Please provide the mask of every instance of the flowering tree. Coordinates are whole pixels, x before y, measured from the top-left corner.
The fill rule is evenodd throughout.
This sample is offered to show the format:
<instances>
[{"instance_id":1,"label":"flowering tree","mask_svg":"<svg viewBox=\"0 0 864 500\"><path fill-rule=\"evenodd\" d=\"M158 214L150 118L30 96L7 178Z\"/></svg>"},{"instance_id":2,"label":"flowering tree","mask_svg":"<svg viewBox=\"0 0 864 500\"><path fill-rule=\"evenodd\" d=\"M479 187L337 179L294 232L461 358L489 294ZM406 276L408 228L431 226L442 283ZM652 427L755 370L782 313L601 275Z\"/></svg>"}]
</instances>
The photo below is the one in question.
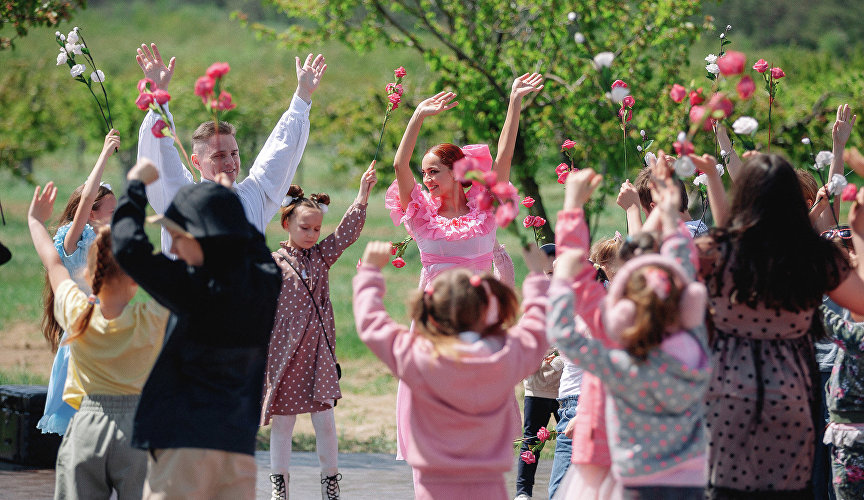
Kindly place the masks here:
<instances>
[{"instance_id":1,"label":"flowering tree","mask_svg":"<svg viewBox=\"0 0 864 500\"><path fill-rule=\"evenodd\" d=\"M538 0L533 2L437 0L332 0L311 3L286 0L267 0L290 18L310 19L311 23L295 24L282 33L260 24L249 24L258 33L292 47L333 39L360 50L380 45L418 50L435 77L430 89L421 89L420 94L449 88L460 94L456 126L464 135L451 137L450 141L488 142L496 138L507 109L508 82L523 71L540 71L548 78L543 92L525 100L522 125L515 147L513 177L522 194L536 200L531 213L547 218L537 183L555 182L560 144L565 137L576 141L572 152L578 167L589 165L608 175L606 194L618 189L615 183L625 172L619 104L612 101L609 90L614 79L626 79L632 93L646 105L633 112L629 132L655 124L669 105L659 99L671 74L686 62L687 49L696 36L696 26L685 20L699 12L699 3L662 0L639 2ZM631 170L639 164L634 140L628 164ZM539 229L547 241L553 241L547 224Z\"/></svg>"},{"instance_id":2,"label":"flowering tree","mask_svg":"<svg viewBox=\"0 0 864 500\"><path fill-rule=\"evenodd\" d=\"M15 39L26 36L29 28L43 26L53 27L57 26L63 21L69 21L75 8L86 8L86 0L24 0L26 1L4 2L0 3L0 31L7 26L14 30L14 34L6 33L0 36L0 50L14 47Z\"/></svg>"}]
</instances>

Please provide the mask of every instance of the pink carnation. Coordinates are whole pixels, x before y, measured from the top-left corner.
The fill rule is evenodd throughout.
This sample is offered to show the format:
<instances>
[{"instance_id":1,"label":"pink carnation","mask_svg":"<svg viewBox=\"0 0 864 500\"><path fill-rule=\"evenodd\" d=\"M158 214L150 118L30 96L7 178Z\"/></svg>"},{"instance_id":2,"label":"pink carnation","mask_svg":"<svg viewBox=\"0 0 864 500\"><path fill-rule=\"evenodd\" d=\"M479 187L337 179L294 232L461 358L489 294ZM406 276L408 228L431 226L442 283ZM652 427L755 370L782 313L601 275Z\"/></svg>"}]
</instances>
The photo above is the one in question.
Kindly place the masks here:
<instances>
[{"instance_id":1,"label":"pink carnation","mask_svg":"<svg viewBox=\"0 0 864 500\"><path fill-rule=\"evenodd\" d=\"M687 95L687 92L685 88L679 84L675 83L669 93L670 97L674 102L679 103L683 101Z\"/></svg>"},{"instance_id":2,"label":"pink carnation","mask_svg":"<svg viewBox=\"0 0 864 500\"><path fill-rule=\"evenodd\" d=\"M704 89L700 88L691 91L689 95L690 105L695 106L703 103L705 99L702 93Z\"/></svg>"},{"instance_id":3,"label":"pink carnation","mask_svg":"<svg viewBox=\"0 0 864 500\"><path fill-rule=\"evenodd\" d=\"M520 457L523 462L527 464L532 464L536 462L536 459L534 455L530 450L527 450L522 453L521 453Z\"/></svg>"},{"instance_id":4,"label":"pink carnation","mask_svg":"<svg viewBox=\"0 0 864 500\"><path fill-rule=\"evenodd\" d=\"M737 92L740 98L745 100L752 96L755 91L755 84L753 80L749 75L745 75L739 82L736 87Z\"/></svg>"},{"instance_id":5,"label":"pink carnation","mask_svg":"<svg viewBox=\"0 0 864 500\"><path fill-rule=\"evenodd\" d=\"M497 173L491 170L484 173L483 176L483 181L486 186L494 186L497 182Z\"/></svg>"},{"instance_id":6,"label":"pink carnation","mask_svg":"<svg viewBox=\"0 0 864 500\"><path fill-rule=\"evenodd\" d=\"M536 216L534 219L533 226L535 227L539 227L543 226L546 222L546 220L540 216Z\"/></svg>"},{"instance_id":7,"label":"pink carnation","mask_svg":"<svg viewBox=\"0 0 864 500\"><path fill-rule=\"evenodd\" d=\"M149 85L149 90L155 90L157 87L154 81L147 78L139 80L137 87L139 93L143 93L147 91Z\"/></svg>"},{"instance_id":8,"label":"pink carnation","mask_svg":"<svg viewBox=\"0 0 864 500\"><path fill-rule=\"evenodd\" d=\"M527 215L523 221L523 225L525 228L529 228L533 226L534 222L535 216Z\"/></svg>"},{"instance_id":9,"label":"pink carnation","mask_svg":"<svg viewBox=\"0 0 864 500\"><path fill-rule=\"evenodd\" d=\"M631 95L629 95L624 97L622 101L622 107L626 106L628 108L632 108L635 104L635 98Z\"/></svg>"},{"instance_id":10,"label":"pink carnation","mask_svg":"<svg viewBox=\"0 0 864 500\"><path fill-rule=\"evenodd\" d=\"M194 87L194 91L195 95L201 97L204 101L212 95L214 89L215 83L214 79L208 76L202 76L197 79Z\"/></svg>"},{"instance_id":11,"label":"pink carnation","mask_svg":"<svg viewBox=\"0 0 864 500\"><path fill-rule=\"evenodd\" d=\"M753 65L753 69L760 73L764 73L768 68L768 63L764 59L760 59Z\"/></svg>"},{"instance_id":12,"label":"pink carnation","mask_svg":"<svg viewBox=\"0 0 864 500\"><path fill-rule=\"evenodd\" d=\"M401 66L394 70L394 74L397 78L401 78L407 75L407 72L404 67Z\"/></svg>"},{"instance_id":13,"label":"pink carnation","mask_svg":"<svg viewBox=\"0 0 864 500\"><path fill-rule=\"evenodd\" d=\"M628 88L628 85L623 81L619 79L619 80L614 81L611 86L612 89L617 88Z\"/></svg>"},{"instance_id":14,"label":"pink carnation","mask_svg":"<svg viewBox=\"0 0 864 500\"><path fill-rule=\"evenodd\" d=\"M165 137L164 130L168 126L164 121L160 119L155 123L151 129L151 131L155 137L160 138ZM144 95L146 94L141 94Z\"/></svg>"},{"instance_id":15,"label":"pink carnation","mask_svg":"<svg viewBox=\"0 0 864 500\"><path fill-rule=\"evenodd\" d=\"M565 171L563 172L558 174L558 177L557 182L560 184L565 184L569 171Z\"/></svg>"},{"instance_id":16,"label":"pink carnation","mask_svg":"<svg viewBox=\"0 0 864 500\"><path fill-rule=\"evenodd\" d=\"M480 170L481 161L475 158L466 156L454 162L452 169L454 178L460 182L465 180L468 173L476 170Z\"/></svg>"},{"instance_id":17,"label":"pink carnation","mask_svg":"<svg viewBox=\"0 0 864 500\"><path fill-rule=\"evenodd\" d=\"M696 124L703 120L706 111L704 106L695 105L690 108L689 116L691 124ZM709 132L712 128L712 120L706 117L702 123L702 129Z\"/></svg>"},{"instance_id":18,"label":"pink carnation","mask_svg":"<svg viewBox=\"0 0 864 500\"><path fill-rule=\"evenodd\" d=\"M744 71L746 60L746 56L744 53L735 51L728 51L716 61L722 75L727 76L731 76L739 74Z\"/></svg>"},{"instance_id":19,"label":"pink carnation","mask_svg":"<svg viewBox=\"0 0 864 500\"><path fill-rule=\"evenodd\" d=\"M401 268L405 266L407 264L406 263L403 258L399 257L398 257L392 261L392 265L397 268Z\"/></svg>"},{"instance_id":20,"label":"pink carnation","mask_svg":"<svg viewBox=\"0 0 864 500\"><path fill-rule=\"evenodd\" d=\"M691 154L695 152L695 149L692 143L689 141L679 142L677 141L672 144L677 154L683 156Z\"/></svg>"},{"instance_id":21,"label":"pink carnation","mask_svg":"<svg viewBox=\"0 0 864 500\"><path fill-rule=\"evenodd\" d=\"M503 203L497 207L495 214L495 219L498 226L502 228L506 227L514 220L518 213L518 208L512 203Z\"/></svg>"},{"instance_id":22,"label":"pink carnation","mask_svg":"<svg viewBox=\"0 0 864 500\"><path fill-rule=\"evenodd\" d=\"M171 98L170 94L166 91L162 89L157 89L153 91L153 98L159 105L163 105L168 102Z\"/></svg>"},{"instance_id":23,"label":"pink carnation","mask_svg":"<svg viewBox=\"0 0 864 500\"><path fill-rule=\"evenodd\" d=\"M551 436L551 434L547 428L545 427L541 427L538 432L537 434L537 438L540 442L544 442L548 440Z\"/></svg>"},{"instance_id":24,"label":"pink carnation","mask_svg":"<svg viewBox=\"0 0 864 500\"><path fill-rule=\"evenodd\" d=\"M858 190L855 184L849 183L842 192L841 197L841 201L855 201L857 193Z\"/></svg>"},{"instance_id":25,"label":"pink carnation","mask_svg":"<svg viewBox=\"0 0 864 500\"><path fill-rule=\"evenodd\" d=\"M389 100L391 104L396 105L397 105L401 102L401 98L400 94L396 93L391 93L388 97Z\"/></svg>"},{"instance_id":26,"label":"pink carnation","mask_svg":"<svg viewBox=\"0 0 864 500\"><path fill-rule=\"evenodd\" d=\"M493 207L494 199L488 190L483 189L477 197L477 204L479 209L485 211L489 210Z\"/></svg>"},{"instance_id":27,"label":"pink carnation","mask_svg":"<svg viewBox=\"0 0 864 500\"><path fill-rule=\"evenodd\" d=\"M570 168L570 166L565 163L560 163L556 168L555 170L556 174L560 176L562 173L567 172Z\"/></svg>"},{"instance_id":28,"label":"pink carnation","mask_svg":"<svg viewBox=\"0 0 864 500\"><path fill-rule=\"evenodd\" d=\"M227 111L235 108L236 106L232 101L232 97L230 93L224 90L220 92L218 100L215 104L215 109L222 111Z\"/></svg>"},{"instance_id":29,"label":"pink carnation","mask_svg":"<svg viewBox=\"0 0 864 500\"><path fill-rule=\"evenodd\" d=\"M561 150L568 150L574 147L577 144L573 141L568 139L563 142L561 146Z\"/></svg>"},{"instance_id":30,"label":"pink carnation","mask_svg":"<svg viewBox=\"0 0 864 500\"><path fill-rule=\"evenodd\" d=\"M221 78L230 71L230 67L228 63L224 62L216 62L211 65L206 71L206 75L212 79Z\"/></svg>"},{"instance_id":31,"label":"pink carnation","mask_svg":"<svg viewBox=\"0 0 864 500\"><path fill-rule=\"evenodd\" d=\"M517 191L515 187L508 182L497 182L491 189L492 193L496 195L500 200L504 201L513 197L517 195Z\"/></svg>"},{"instance_id":32,"label":"pink carnation","mask_svg":"<svg viewBox=\"0 0 864 500\"><path fill-rule=\"evenodd\" d=\"M621 120L625 122L628 122L632 120L632 110L628 109L622 107L619 111L618 115Z\"/></svg>"},{"instance_id":33,"label":"pink carnation","mask_svg":"<svg viewBox=\"0 0 864 500\"><path fill-rule=\"evenodd\" d=\"M781 68L777 67L772 67L771 70L771 77L776 80L784 77L785 73Z\"/></svg>"},{"instance_id":34,"label":"pink carnation","mask_svg":"<svg viewBox=\"0 0 864 500\"><path fill-rule=\"evenodd\" d=\"M521 204L527 208L533 207L532 206L534 205L535 201L532 197L526 197L522 200Z\"/></svg>"},{"instance_id":35,"label":"pink carnation","mask_svg":"<svg viewBox=\"0 0 864 500\"><path fill-rule=\"evenodd\" d=\"M153 94L147 93L141 93L138 97L135 102L136 106L141 110L147 110L154 100L153 98Z\"/></svg>"}]
</instances>

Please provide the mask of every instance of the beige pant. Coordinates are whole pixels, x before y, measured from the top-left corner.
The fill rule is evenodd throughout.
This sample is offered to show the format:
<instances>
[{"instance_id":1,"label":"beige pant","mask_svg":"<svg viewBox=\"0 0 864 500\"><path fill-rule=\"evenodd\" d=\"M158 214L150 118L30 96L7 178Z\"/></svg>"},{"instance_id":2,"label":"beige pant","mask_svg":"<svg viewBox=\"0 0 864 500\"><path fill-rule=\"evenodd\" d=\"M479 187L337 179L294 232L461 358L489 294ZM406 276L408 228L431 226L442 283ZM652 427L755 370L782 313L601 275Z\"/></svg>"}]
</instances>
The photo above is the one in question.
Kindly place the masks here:
<instances>
[{"instance_id":1,"label":"beige pant","mask_svg":"<svg viewBox=\"0 0 864 500\"><path fill-rule=\"evenodd\" d=\"M208 449L192 448L178 448L176 449L158 449L149 454L148 467L143 496L144 500L197 499L254 500L255 496L256 466L252 455Z\"/></svg>"}]
</instances>

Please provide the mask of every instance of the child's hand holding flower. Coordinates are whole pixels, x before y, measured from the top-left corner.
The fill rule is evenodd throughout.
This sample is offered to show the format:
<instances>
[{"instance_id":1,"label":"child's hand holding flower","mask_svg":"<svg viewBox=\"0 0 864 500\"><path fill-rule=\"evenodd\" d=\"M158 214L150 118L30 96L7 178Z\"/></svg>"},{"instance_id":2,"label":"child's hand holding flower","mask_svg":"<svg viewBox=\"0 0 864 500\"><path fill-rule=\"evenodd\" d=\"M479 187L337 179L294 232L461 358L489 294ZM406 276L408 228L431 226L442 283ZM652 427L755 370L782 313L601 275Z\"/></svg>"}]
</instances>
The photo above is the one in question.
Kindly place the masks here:
<instances>
[{"instance_id":1,"label":"child's hand holding flower","mask_svg":"<svg viewBox=\"0 0 864 500\"><path fill-rule=\"evenodd\" d=\"M362 257L361 262L374 266L380 270L384 268L390 261L392 243L388 242L380 241L373 241L368 243Z\"/></svg>"},{"instance_id":2,"label":"child's hand holding flower","mask_svg":"<svg viewBox=\"0 0 864 500\"><path fill-rule=\"evenodd\" d=\"M101 155L107 158L111 156L119 147L120 143L119 132L115 129L111 129L109 133L105 137L104 143Z\"/></svg>"},{"instance_id":3,"label":"child's hand holding flower","mask_svg":"<svg viewBox=\"0 0 864 500\"><path fill-rule=\"evenodd\" d=\"M566 180L564 210L570 210L583 207L587 202L592 194L602 181L602 175L598 174L592 169L589 168L570 173Z\"/></svg>"},{"instance_id":4,"label":"child's hand holding flower","mask_svg":"<svg viewBox=\"0 0 864 500\"><path fill-rule=\"evenodd\" d=\"M375 168L375 163L374 159L367 169L361 177L360 188L355 202L361 204L367 204L371 190L377 182L377 174Z\"/></svg>"}]
</instances>

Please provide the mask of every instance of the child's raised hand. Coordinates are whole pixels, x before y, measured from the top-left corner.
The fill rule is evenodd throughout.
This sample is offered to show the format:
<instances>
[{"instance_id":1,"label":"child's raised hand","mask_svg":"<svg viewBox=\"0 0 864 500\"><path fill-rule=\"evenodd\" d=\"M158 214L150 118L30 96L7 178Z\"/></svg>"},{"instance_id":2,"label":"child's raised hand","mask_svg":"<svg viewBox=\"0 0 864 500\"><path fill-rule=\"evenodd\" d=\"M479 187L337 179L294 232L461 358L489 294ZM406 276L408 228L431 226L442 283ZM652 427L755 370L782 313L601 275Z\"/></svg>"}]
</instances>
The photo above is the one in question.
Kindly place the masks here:
<instances>
[{"instance_id":1,"label":"child's raised hand","mask_svg":"<svg viewBox=\"0 0 864 500\"><path fill-rule=\"evenodd\" d=\"M844 149L849 138L857 118L857 115L852 115L848 104L844 104L838 107L836 119L832 129L832 135L833 143L835 148Z\"/></svg>"},{"instance_id":2,"label":"child's raised hand","mask_svg":"<svg viewBox=\"0 0 864 500\"><path fill-rule=\"evenodd\" d=\"M627 179L623 184L622 182L616 202L622 209L626 210L632 206L639 206L640 201L639 200L638 193L634 185Z\"/></svg>"},{"instance_id":3,"label":"child's raised hand","mask_svg":"<svg viewBox=\"0 0 864 500\"><path fill-rule=\"evenodd\" d=\"M437 94L421 102L417 107L415 113L422 117L437 115L439 113L451 109L459 103L452 100L456 97L456 93L445 91Z\"/></svg>"},{"instance_id":4,"label":"child's raised hand","mask_svg":"<svg viewBox=\"0 0 864 500\"><path fill-rule=\"evenodd\" d=\"M532 244L522 250L524 259L528 268L531 273L544 273L546 265L547 265L549 258L537 245Z\"/></svg>"},{"instance_id":5,"label":"child's raised hand","mask_svg":"<svg viewBox=\"0 0 864 500\"><path fill-rule=\"evenodd\" d=\"M361 260L363 263L372 265L378 268L379 270L385 267L389 263L391 254L392 245L390 242L378 241L373 241L368 243L365 249Z\"/></svg>"},{"instance_id":6,"label":"child's raised hand","mask_svg":"<svg viewBox=\"0 0 864 500\"><path fill-rule=\"evenodd\" d=\"M46 222L50 216L53 209L54 203L56 198L57 190L53 182L48 182L45 186L43 191L40 194L40 186L36 187L28 212L28 218L37 221L42 224Z\"/></svg>"},{"instance_id":7,"label":"child's raised hand","mask_svg":"<svg viewBox=\"0 0 864 500\"><path fill-rule=\"evenodd\" d=\"M128 181L138 180L142 182L146 185L148 185L159 178L159 174L158 170L150 160L142 157L138 161L128 172L127 177Z\"/></svg>"},{"instance_id":8,"label":"child's raised hand","mask_svg":"<svg viewBox=\"0 0 864 500\"><path fill-rule=\"evenodd\" d=\"M531 93L538 92L543 89L543 82L544 78L542 74L536 73L526 73L515 79L512 85L511 94L511 98L521 99Z\"/></svg>"},{"instance_id":9,"label":"child's raised hand","mask_svg":"<svg viewBox=\"0 0 864 500\"><path fill-rule=\"evenodd\" d=\"M567 178L565 186L565 198L564 209L567 210L583 207L587 202L594 191L600 184L602 180L602 175L598 174L592 169L581 169L576 172L570 172Z\"/></svg>"},{"instance_id":10,"label":"child's raised hand","mask_svg":"<svg viewBox=\"0 0 864 500\"><path fill-rule=\"evenodd\" d=\"M356 202L360 204L367 204L371 190L377 182L377 174L375 168L375 163L374 159L372 162L364 173L361 178L360 186Z\"/></svg>"},{"instance_id":11,"label":"child's raised hand","mask_svg":"<svg viewBox=\"0 0 864 500\"><path fill-rule=\"evenodd\" d=\"M112 129L105 137L102 153L106 158L109 157L119 148L120 142L119 132L115 129Z\"/></svg>"},{"instance_id":12,"label":"child's raised hand","mask_svg":"<svg viewBox=\"0 0 864 500\"><path fill-rule=\"evenodd\" d=\"M557 257L553 273L553 278L568 281L573 281L576 276L582 271L587 263L586 257L586 253L584 249L569 249Z\"/></svg>"}]
</instances>

